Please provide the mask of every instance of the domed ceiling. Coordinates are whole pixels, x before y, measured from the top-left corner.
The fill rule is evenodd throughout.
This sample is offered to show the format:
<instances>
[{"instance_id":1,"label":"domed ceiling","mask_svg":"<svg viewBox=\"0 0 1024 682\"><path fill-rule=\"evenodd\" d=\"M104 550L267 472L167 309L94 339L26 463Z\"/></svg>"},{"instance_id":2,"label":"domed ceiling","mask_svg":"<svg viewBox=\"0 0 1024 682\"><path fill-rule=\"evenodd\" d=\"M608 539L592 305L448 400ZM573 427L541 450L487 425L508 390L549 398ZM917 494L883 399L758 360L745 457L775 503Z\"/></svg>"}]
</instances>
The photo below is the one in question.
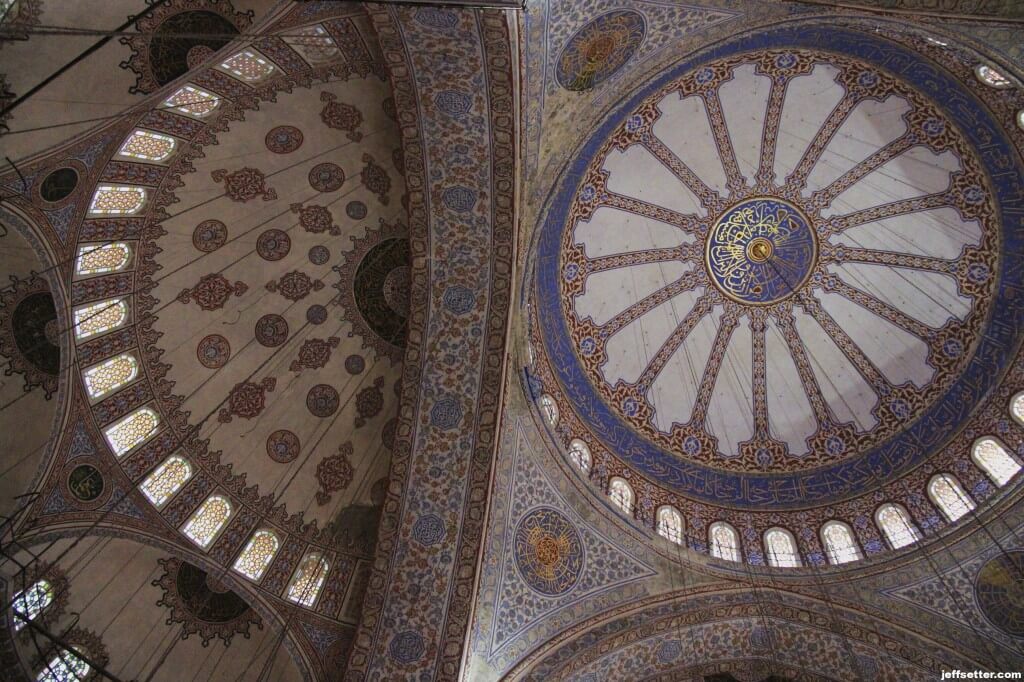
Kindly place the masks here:
<instances>
[{"instance_id":1,"label":"domed ceiling","mask_svg":"<svg viewBox=\"0 0 1024 682\"><path fill-rule=\"evenodd\" d=\"M701 503L737 510L776 512L838 503L879 488L934 457L967 424L975 408L999 386L1020 342L1020 271L1005 260L1019 249L1020 225L1006 216L1018 192L1022 168L1012 113L994 102L995 91L935 42L849 28L793 26L733 41L680 63L619 105L581 147L554 190L538 237L531 342L542 360L533 368L560 409L559 439L582 438L595 451L602 474L622 475L638 486L645 517L661 502L681 505L701 528L709 512ZM853 501L848 514L864 513Z\"/></svg>"}]
</instances>

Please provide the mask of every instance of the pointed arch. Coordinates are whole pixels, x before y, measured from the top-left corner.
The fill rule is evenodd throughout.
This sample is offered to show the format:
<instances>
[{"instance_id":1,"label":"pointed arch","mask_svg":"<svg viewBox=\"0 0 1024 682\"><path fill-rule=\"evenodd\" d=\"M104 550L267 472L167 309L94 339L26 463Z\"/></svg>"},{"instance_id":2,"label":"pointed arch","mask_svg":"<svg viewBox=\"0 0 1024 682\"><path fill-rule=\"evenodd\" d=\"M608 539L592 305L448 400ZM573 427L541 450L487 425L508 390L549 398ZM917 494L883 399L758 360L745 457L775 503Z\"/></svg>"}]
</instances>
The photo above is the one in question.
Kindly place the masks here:
<instances>
[{"instance_id":1,"label":"pointed arch","mask_svg":"<svg viewBox=\"0 0 1024 682\"><path fill-rule=\"evenodd\" d=\"M54 590L52 584L47 579L40 579L24 590L15 594L12 604L12 609L18 614L12 619L15 632L21 630L26 624L24 619L33 620L49 606L54 601Z\"/></svg>"},{"instance_id":2,"label":"pointed arch","mask_svg":"<svg viewBox=\"0 0 1024 682\"><path fill-rule=\"evenodd\" d=\"M110 394L135 379L138 375L138 364L134 356L128 352L93 366L82 372L87 392L90 398L95 400Z\"/></svg>"},{"instance_id":3,"label":"pointed arch","mask_svg":"<svg viewBox=\"0 0 1024 682\"><path fill-rule=\"evenodd\" d=\"M143 407L130 414L112 425L106 428L104 432L108 442L114 453L119 458L148 439L155 434L160 424L160 419L154 410L148 407Z\"/></svg>"},{"instance_id":4,"label":"pointed arch","mask_svg":"<svg viewBox=\"0 0 1024 682\"><path fill-rule=\"evenodd\" d=\"M112 330L123 325L128 318L128 306L124 298L118 298L87 305L74 310L74 328L76 339L82 341Z\"/></svg>"}]
</instances>

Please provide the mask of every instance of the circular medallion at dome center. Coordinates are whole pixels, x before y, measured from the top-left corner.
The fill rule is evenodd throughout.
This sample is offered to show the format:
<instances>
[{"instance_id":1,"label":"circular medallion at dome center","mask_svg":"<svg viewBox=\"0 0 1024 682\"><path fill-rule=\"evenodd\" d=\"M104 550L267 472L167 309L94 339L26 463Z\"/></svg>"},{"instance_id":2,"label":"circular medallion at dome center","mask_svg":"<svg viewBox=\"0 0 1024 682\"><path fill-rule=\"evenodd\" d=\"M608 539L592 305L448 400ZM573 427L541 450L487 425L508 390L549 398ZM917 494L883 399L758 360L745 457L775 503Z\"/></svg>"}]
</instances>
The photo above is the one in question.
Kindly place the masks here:
<instances>
[{"instance_id":1,"label":"circular medallion at dome center","mask_svg":"<svg viewBox=\"0 0 1024 682\"><path fill-rule=\"evenodd\" d=\"M793 205L777 198L759 197L743 201L727 210L713 225L706 242L705 262L710 279L725 295L741 303L763 305L774 303L789 297L805 283L815 265L817 254L816 237L808 219Z\"/></svg>"}]
</instances>

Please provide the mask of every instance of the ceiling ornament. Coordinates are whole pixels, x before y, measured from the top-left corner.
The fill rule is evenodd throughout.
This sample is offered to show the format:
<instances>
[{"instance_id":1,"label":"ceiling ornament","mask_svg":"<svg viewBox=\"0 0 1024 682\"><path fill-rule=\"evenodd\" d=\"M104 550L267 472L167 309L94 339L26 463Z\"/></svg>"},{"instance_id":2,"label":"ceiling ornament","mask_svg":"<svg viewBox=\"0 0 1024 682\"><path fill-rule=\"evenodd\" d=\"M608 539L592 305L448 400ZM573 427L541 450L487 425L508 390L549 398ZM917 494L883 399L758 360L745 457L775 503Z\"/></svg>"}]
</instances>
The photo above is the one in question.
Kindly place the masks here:
<instances>
[{"instance_id":1,"label":"ceiling ornament","mask_svg":"<svg viewBox=\"0 0 1024 682\"><path fill-rule=\"evenodd\" d=\"M979 607L986 617L996 628L1009 635L1017 638L1024 637L1024 576L1024 551L1016 550L1006 553L1001 553L984 564L977 573L974 584L975 598Z\"/></svg>"},{"instance_id":2,"label":"ceiling ornament","mask_svg":"<svg viewBox=\"0 0 1024 682\"><path fill-rule=\"evenodd\" d=\"M302 145L304 138L303 134L299 128L292 126L277 126L269 131L266 136L265 141L266 147L272 152L278 154L286 154L296 151Z\"/></svg>"},{"instance_id":3,"label":"ceiling ornament","mask_svg":"<svg viewBox=\"0 0 1024 682\"><path fill-rule=\"evenodd\" d=\"M949 109L949 93L975 88L974 79L932 78L936 67L917 53L868 33L808 26L737 39L713 55L686 60L624 102L593 134L559 186L541 229L534 320L544 388L557 397L566 435L601 445L628 470L682 497L758 509L818 504L848 498L935 453L1007 369L1024 311L1006 292L1018 275L1000 268L1002 242L1019 238L998 220L1000 204L1011 200L1012 190L981 149L996 143L1006 158L1018 158L1006 136L979 133L978 110L965 103ZM898 75L876 60L881 53L901 55ZM986 118L986 132L1001 127Z\"/></svg>"},{"instance_id":4,"label":"ceiling ornament","mask_svg":"<svg viewBox=\"0 0 1024 682\"><path fill-rule=\"evenodd\" d=\"M230 344L224 336L217 334L212 334L204 337L197 346L197 357L200 364L209 369L218 369L224 366L228 362L231 352Z\"/></svg>"},{"instance_id":5,"label":"ceiling ornament","mask_svg":"<svg viewBox=\"0 0 1024 682\"><path fill-rule=\"evenodd\" d=\"M181 303L187 304L193 301L204 311L211 311L221 309L232 296L240 297L248 290L248 286L243 282L237 280L233 285L222 275L218 273L211 273L204 276L192 288L184 289L178 294L176 300Z\"/></svg>"},{"instance_id":6,"label":"ceiling ornament","mask_svg":"<svg viewBox=\"0 0 1024 682\"><path fill-rule=\"evenodd\" d=\"M313 278L301 271L293 270L283 275L278 279L267 283L265 287L267 291L278 293L287 300L297 302L309 295L311 291L318 291L324 288L324 284L321 280Z\"/></svg>"},{"instance_id":7,"label":"ceiling ornament","mask_svg":"<svg viewBox=\"0 0 1024 682\"><path fill-rule=\"evenodd\" d=\"M327 233L333 236L341 235L341 229L335 223L330 209L324 206L316 205L303 206L299 203L292 203L289 209L294 213L298 213L300 223L305 231L316 234Z\"/></svg>"},{"instance_id":8,"label":"ceiling ornament","mask_svg":"<svg viewBox=\"0 0 1024 682\"><path fill-rule=\"evenodd\" d=\"M226 226L222 221L212 219L201 222L195 229L193 233L193 245L198 250L207 253L213 252L221 247L226 243L228 235Z\"/></svg>"},{"instance_id":9,"label":"ceiling ornament","mask_svg":"<svg viewBox=\"0 0 1024 682\"><path fill-rule=\"evenodd\" d=\"M11 283L0 292L0 354L8 359L4 372L5 377L20 373L24 380L23 390L28 392L36 388L42 388L46 400L50 400L57 390L60 370L60 327L53 298L46 280L36 274L25 278L11 277Z\"/></svg>"},{"instance_id":10,"label":"ceiling ornament","mask_svg":"<svg viewBox=\"0 0 1024 682\"><path fill-rule=\"evenodd\" d=\"M363 124L363 115L357 107L337 100L337 96L332 93L324 91L319 98L325 103L320 115L322 122L329 127L347 132L347 137L354 142L362 141L363 134L357 130Z\"/></svg>"},{"instance_id":11,"label":"ceiling ornament","mask_svg":"<svg viewBox=\"0 0 1024 682\"><path fill-rule=\"evenodd\" d=\"M218 423L230 423L235 415L245 419L252 419L258 416L264 409L266 402L266 393L274 391L276 384L276 378L268 377L258 383L246 381L235 385L229 394L227 407L222 408L218 414Z\"/></svg>"},{"instance_id":12,"label":"ceiling ornament","mask_svg":"<svg viewBox=\"0 0 1024 682\"><path fill-rule=\"evenodd\" d=\"M156 604L171 609L166 620L167 625L181 624L180 638L184 640L194 634L199 636L205 648L215 638L221 639L227 647L235 635L239 634L248 639L253 625L260 630L264 629L262 620L243 599L207 572L178 558L157 559L164 572L160 577L152 581L152 585L163 589L163 595Z\"/></svg>"},{"instance_id":13,"label":"ceiling ornament","mask_svg":"<svg viewBox=\"0 0 1024 682\"><path fill-rule=\"evenodd\" d=\"M136 23L138 33L120 38L121 43L130 47L132 54L128 60L121 62L120 67L133 71L137 76L135 84L128 89L131 94L148 94L199 66L221 48L231 42L231 37L249 28L254 15L252 11L236 12L231 0L172 0L157 8Z\"/></svg>"},{"instance_id":14,"label":"ceiling ornament","mask_svg":"<svg viewBox=\"0 0 1024 682\"><path fill-rule=\"evenodd\" d=\"M224 169L214 170L211 175L214 182L224 182L225 193L231 200L244 203L258 197L265 201L277 200L277 195L274 189L267 186L264 173L256 168L244 167L231 173Z\"/></svg>"},{"instance_id":15,"label":"ceiling ornament","mask_svg":"<svg viewBox=\"0 0 1024 682\"><path fill-rule=\"evenodd\" d=\"M332 301L342 318L353 326L348 336L360 336L364 348L371 348L378 358L388 357L392 363L401 362L404 353L410 292L410 257L406 226L401 223L389 224L382 219L377 229L368 227L363 237L352 237L352 249L341 253L342 262L331 269L338 274L339 281L332 286L340 292Z\"/></svg>"},{"instance_id":16,"label":"ceiling ornament","mask_svg":"<svg viewBox=\"0 0 1024 682\"><path fill-rule=\"evenodd\" d=\"M339 446L337 453L327 456L317 464L316 477L320 487L316 494L316 501L318 505L323 506L329 503L333 493L346 489L352 483L354 472L350 459L353 453L353 447L351 442L347 442Z\"/></svg>"}]
</instances>

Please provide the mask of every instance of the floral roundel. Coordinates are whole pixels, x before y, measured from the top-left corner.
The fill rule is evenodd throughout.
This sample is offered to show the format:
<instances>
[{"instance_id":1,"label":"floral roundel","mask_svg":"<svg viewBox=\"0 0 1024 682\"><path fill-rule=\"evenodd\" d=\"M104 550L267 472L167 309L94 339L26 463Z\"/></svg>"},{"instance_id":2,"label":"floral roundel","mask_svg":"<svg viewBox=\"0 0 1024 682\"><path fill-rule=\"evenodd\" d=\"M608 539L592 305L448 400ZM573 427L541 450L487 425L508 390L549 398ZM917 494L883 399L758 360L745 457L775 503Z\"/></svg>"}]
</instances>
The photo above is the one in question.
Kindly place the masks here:
<instances>
[{"instance_id":1,"label":"floral roundel","mask_svg":"<svg viewBox=\"0 0 1024 682\"><path fill-rule=\"evenodd\" d=\"M571 91L584 91L596 86L616 73L631 59L643 42L646 32L645 20L641 14L630 10L616 10L595 18L580 29L569 39L559 55L556 65L555 78L562 87Z\"/></svg>"},{"instance_id":2,"label":"floral roundel","mask_svg":"<svg viewBox=\"0 0 1024 682\"><path fill-rule=\"evenodd\" d=\"M585 553L579 533L566 517L554 509L546 507L539 507L528 512L518 523L514 534L513 549L516 566L523 580L534 590L548 596L556 596L567 593L578 581L583 570L585 559Z\"/></svg>"},{"instance_id":3,"label":"floral roundel","mask_svg":"<svg viewBox=\"0 0 1024 682\"><path fill-rule=\"evenodd\" d=\"M1000 216L1016 190L1008 178L1024 171L1011 142L963 82L907 47L853 29L805 24L739 39L681 63L622 103L594 132L557 186L539 237L533 322L540 378L572 419L565 425L676 495L763 509L835 502L910 469L944 446L1003 375L1024 327L1024 301L1011 293L1024 283L1020 269L1003 267L1004 248L1024 236ZM998 158L1018 165L1013 172L987 166Z\"/></svg>"}]
</instances>

